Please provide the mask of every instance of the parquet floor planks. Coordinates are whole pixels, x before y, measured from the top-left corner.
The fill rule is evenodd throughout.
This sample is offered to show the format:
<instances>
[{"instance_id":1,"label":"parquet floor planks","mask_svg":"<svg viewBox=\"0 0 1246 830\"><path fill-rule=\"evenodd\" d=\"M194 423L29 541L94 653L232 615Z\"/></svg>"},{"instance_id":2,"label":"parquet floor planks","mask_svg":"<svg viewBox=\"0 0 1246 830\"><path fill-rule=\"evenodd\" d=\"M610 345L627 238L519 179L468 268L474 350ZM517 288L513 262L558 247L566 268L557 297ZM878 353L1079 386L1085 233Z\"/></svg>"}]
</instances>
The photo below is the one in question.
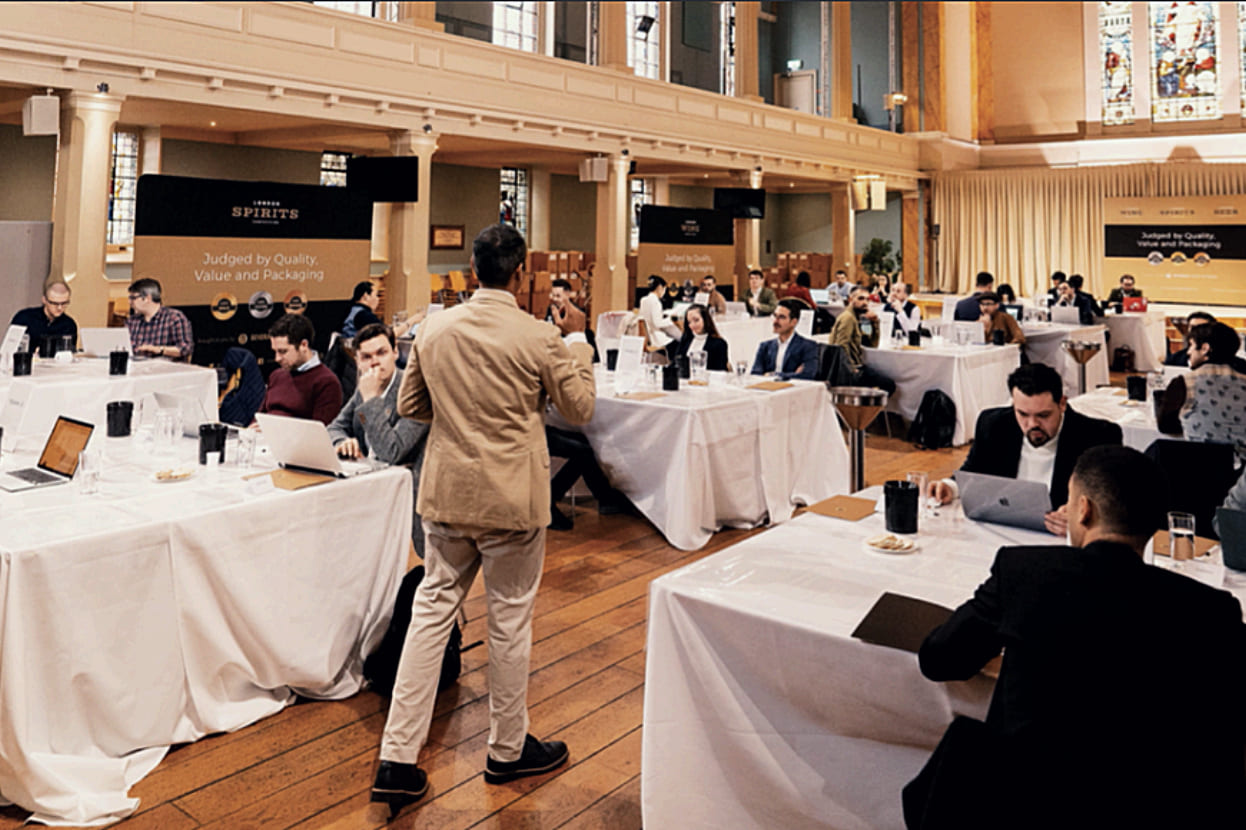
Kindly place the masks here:
<instances>
[{"instance_id":1,"label":"parquet floor planks","mask_svg":"<svg viewBox=\"0 0 1246 830\"><path fill-rule=\"evenodd\" d=\"M548 534L546 566L534 618L529 703L533 733L568 741L572 762L559 773L496 787L483 782L488 722L485 645L465 652L461 683L439 697L429 744L420 759L432 782L430 797L388 825L396 830L479 828L550 830L636 830L641 827L640 780L645 631L648 585L656 577L722 549L759 531L721 531L699 552L673 549L644 518L597 515L590 504L577 506L575 531ZM244 830L248 828L296 828L300 830L370 830L387 826L369 818L368 795L387 702L368 691L344 701L302 702L245 729L174 748L155 771L131 790L142 802L137 814L115 826L122 830ZM906 441L871 434L866 445L867 478L873 484L919 469L940 477L959 467L967 449L918 452ZM485 638L484 592L479 579L466 602L465 643ZM24 810L0 807L0 830L16 830L27 816Z\"/></svg>"}]
</instances>

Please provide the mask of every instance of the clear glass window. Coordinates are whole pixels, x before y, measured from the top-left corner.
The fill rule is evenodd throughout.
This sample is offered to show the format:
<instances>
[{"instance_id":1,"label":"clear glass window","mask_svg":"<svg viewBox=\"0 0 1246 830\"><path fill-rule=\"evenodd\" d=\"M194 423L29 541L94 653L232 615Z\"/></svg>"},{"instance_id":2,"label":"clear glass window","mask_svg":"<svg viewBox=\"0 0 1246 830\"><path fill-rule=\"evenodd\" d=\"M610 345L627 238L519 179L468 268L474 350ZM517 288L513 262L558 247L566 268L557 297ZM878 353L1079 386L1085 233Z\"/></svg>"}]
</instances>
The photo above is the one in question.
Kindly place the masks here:
<instances>
[{"instance_id":1,"label":"clear glass window","mask_svg":"<svg viewBox=\"0 0 1246 830\"><path fill-rule=\"evenodd\" d=\"M118 131L113 133L111 159L111 173L109 206L107 226L107 243L119 245L133 243L137 181L139 166L139 136L135 133Z\"/></svg>"}]
</instances>

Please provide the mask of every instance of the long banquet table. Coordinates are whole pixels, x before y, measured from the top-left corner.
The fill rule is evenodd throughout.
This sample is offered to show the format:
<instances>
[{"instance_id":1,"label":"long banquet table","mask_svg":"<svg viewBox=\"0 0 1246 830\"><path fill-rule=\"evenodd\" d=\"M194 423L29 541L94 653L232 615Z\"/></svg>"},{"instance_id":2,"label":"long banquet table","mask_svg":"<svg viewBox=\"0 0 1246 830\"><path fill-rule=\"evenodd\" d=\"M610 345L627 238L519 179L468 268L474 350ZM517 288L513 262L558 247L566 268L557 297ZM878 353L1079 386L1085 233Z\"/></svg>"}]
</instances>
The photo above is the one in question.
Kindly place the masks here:
<instances>
[{"instance_id":1,"label":"long banquet table","mask_svg":"<svg viewBox=\"0 0 1246 830\"><path fill-rule=\"evenodd\" d=\"M963 445L972 439L978 416L985 409L1008 404L1007 376L1019 365L1020 353L1017 345L995 346L925 345L921 349L896 348L865 349L865 363L894 381L898 388L888 401L887 411L900 413L907 422L915 418L925 391L937 387L956 403L957 417L953 445Z\"/></svg>"},{"instance_id":2,"label":"long banquet table","mask_svg":"<svg viewBox=\"0 0 1246 830\"><path fill-rule=\"evenodd\" d=\"M1114 387L1098 389L1070 399L1069 404L1081 414L1113 422L1121 427L1124 445L1144 452L1154 441L1164 437L1180 439L1180 435L1166 436L1159 432L1151 402L1132 401L1127 398L1125 388Z\"/></svg>"},{"instance_id":3,"label":"long banquet table","mask_svg":"<svg viewBox=\"0 0 1246 830\"><path fill-rule=\"evenodd\" d=\"M195 441L186 438L170 455L152 451L137 439L107 439L101 493L82 495L77 482L22 493L0 493L0 773L0 796L34 812L34 820L57 824L103 823L129 814L138 804L126 791L157 765L171 745L239 728L281 710L298 696L342 699L360 690L362 658L382 636L407 559L411 525L411 475L404 467L293 491L252 489L238 467L201 468L184 482L156 483L153 470L195 463ZM30 463L28 453L5 456L5 469Z\"/></svg>"},{"instance_id":4,"label":"long banquet table","mask_svg":"<svg viewBox=\"0 0 1246 830\"><path fill-rule=\"evenodd\" d=\"M710 387L681 386L680 390L651 400L632 400L614 396L613 375L598 368L595 417L582 428L607 476L674 546L686 550L701 548L720 527L753 527L764 522L778 523L791 517L795 505L812 503L848 488L848 456L843 436L825 384L794 380L792 387L772 392L749 389L729 383L716 372ZM570 429L555 413L550 423ZM749 385L763 379L749 376Z\"/></svg>"},{"instance_id":5,"label":"long banquet table","mask_svg":"<svg viewBox=\"0 0 1246 830\"><path fill-rule=\"evenodd\" d=\"M101 432L106 423L106 403L113 401L133 401L137 407L141 398L156 392L192 398L200 402L209 421L217 418L217 375L215 369L158 359L130 361L127 375L110 377L108 359L81 358L69 365L50 359L35 359L31 376L0 375L0 424L4 429L4 449L37 449L47 437L59 414L93 423Z\"/></svg>"},{"instance_id":6,"label":"long banquet table","mask_svg":"<svg viewBox=\"0 0 1246 830\"><path fill-rule=\"evenodd\" d=\"M967 521L956 503L922 524L919 551L906 555L873 553L862 541L884 530L881 514L853 523L809 513L653 581L650 590L641 777L643 826L683 828L885 830L903 828L900 789L919 771L955 714L984 717L994 683L982 675L967 682L935 683L922 678L915 654L853 640L851 633L879 597L888 590L956 608L987 576L995 551L1004 544L1052 543L1051 535ZM1223 582L1246 606L1246 574L1226 573Z\"/></svg>"}]
</instances>

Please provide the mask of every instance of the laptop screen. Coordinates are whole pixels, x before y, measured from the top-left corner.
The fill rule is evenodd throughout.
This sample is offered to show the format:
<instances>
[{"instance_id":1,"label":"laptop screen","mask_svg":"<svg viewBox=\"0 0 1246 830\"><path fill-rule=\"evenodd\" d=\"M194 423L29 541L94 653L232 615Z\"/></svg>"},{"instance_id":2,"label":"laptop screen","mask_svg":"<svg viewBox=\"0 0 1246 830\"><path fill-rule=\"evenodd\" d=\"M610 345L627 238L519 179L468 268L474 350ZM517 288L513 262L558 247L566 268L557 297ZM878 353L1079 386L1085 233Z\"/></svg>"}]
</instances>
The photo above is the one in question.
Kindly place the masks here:
<instances>
[{"instance_id":1,"label":"laptop screen","mask_svg":"<svg viewBox=\"0 0 1246 830\"><path fill-rule=\"evenodd\" d=\"M74 475L78 463L79 455L86 447L94 428L91 424L59 416L40 456L37 467L69 477Z\"/></svg>"}]
</instances>

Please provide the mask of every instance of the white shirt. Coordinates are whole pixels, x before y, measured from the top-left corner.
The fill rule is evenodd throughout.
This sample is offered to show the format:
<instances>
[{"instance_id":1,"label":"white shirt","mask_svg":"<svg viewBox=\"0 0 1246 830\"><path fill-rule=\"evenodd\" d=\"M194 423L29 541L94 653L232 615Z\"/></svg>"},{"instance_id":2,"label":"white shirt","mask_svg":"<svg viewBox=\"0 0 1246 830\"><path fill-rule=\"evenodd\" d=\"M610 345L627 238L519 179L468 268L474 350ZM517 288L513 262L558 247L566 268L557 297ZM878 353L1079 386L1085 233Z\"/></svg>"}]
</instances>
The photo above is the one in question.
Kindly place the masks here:
<instances>
[{"instance_id":1,"label":"white shirt","mask_svg":"<svg viewBox=\"0 0 1246 830\"><path fill-rule=\"evenodd\" d=\"M645 324L648 333L649 345L657 347L664 347L673 339L664 329L661 302L657 295L651 292L642 298L640 304L640 315Z\"/></svg>"},{"instance_id":2,"label":"white shirt","mask_svg":"<svg viewBox=\"0 0 1246 830\"><path fill-rule=\"evenodd\" d=\"M783 370L784 360L787 347L792 341L792 337L790 334L785 342L780 336L776 338L778 345L776 356L774 372L780 374Z\"/></svg>"},{"instance_id":3,"label":"white shirt","mask_svg":"<svg viewBox=\"0 0 1246 830\"><path fill-rule=\"evenodd\" d=\"M906 314L903 310L903 306L900 311L896 311L889 301L887 308L895 315L895 326L905 333L918 330L921 322L921 312L920 307L913 303L912 311Z\"/></svg>"},{"instance_id":4,"label":"white shirt","mask_svg":"<svg viewBox=\"0 0 1246 830\"><path fill-rule=\"evenodd\" d=\"M704 351L705 344L708 334L702 334L700 335L694 335L689 345L688 350L689 353Z\"/></svg>"},{"instance_id":5,"label":"white shirt","mask_svg":"<svg viewBox=\"0 0 1246 830\"><path fill-rule=\"evenodd\" d=\"M1028 438L1023 436L1017 479L1040 483L1050 487L1052 481L1060 431L1063 424L1063 418L1056 434L1053 438L1040 447L1033 447Z\"/></svg>"}]
</instances>

